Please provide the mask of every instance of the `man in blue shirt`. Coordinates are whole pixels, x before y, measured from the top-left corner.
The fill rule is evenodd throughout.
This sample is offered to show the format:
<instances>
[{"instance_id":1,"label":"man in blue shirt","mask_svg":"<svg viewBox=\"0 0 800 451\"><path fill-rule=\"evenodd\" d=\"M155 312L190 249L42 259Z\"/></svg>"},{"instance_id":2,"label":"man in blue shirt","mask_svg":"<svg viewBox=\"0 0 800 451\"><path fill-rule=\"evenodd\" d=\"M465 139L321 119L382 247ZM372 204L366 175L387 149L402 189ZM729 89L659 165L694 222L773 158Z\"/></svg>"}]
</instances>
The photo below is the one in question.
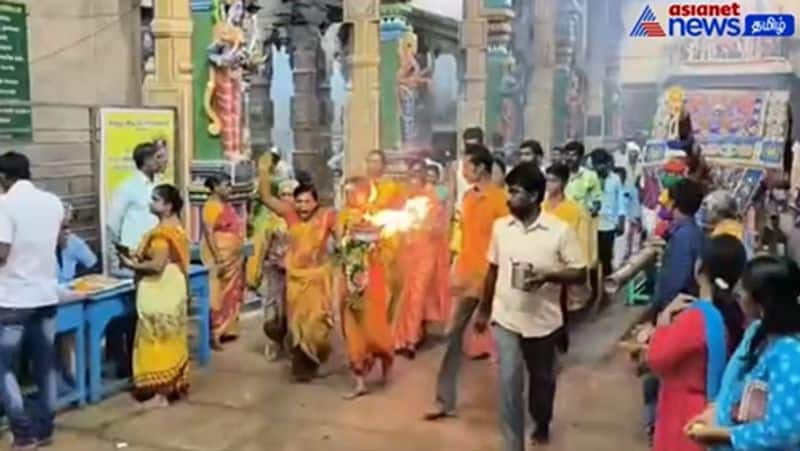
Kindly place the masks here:
<instances>
[{"instance_id":1,"label":"man in blue shirt","mask_svg":"<svg viewBox=\"0 0 800 451\"><path fill-rule=\"evenodd\" d=\"M667 234L667 242L662 261L652 306L654 317L662 310L679 294L683 293L695 296L699 293L695 277L695 264L701 252L704 239L703 230L695 223L695 216L703 201L703 187L693 180L684 179L669 189L670 198L673 199L673 219Z\"/></svg>"},{"instance_id":2,"label":"man in blue shirt","mask_svg":"<svg viewBox=\"0 0 800 451\"><path fill-rule=\"evenodd\" d=\"M631 255L639 250L641 235L641 223L642 211L638 186L634 183L628 183L626 168L618 166L614 168L614 172L618 175L622 184L623 198L623 207L626 218L624 234L615 240L613 266L616 271Z\"/></svg>"},{"instance_id":3,"label":"man in blue shirt","mask_svg":"<svg viewBox=\"0 0 800 451\"><path fill-rule=\"evenodd\" d=\"M598 231L598 257L603 276L608 276L612 271L613 252L615 239L623 234L625 226L626 204L622 183L618 175L612 171L613 165L613 159L606 149L599 148L591 153L591 163L600 180L603 189L599 214Z\"/></svg>"},{"instance_id":4,"label":"man in blue shirt","mask_svg":"<svg viewBox=\"0 0 800 451\"><path fill-rule=\"evenodd\" d=\"M59 284L65 284L70 282L81 275L89 273L93 271L98 262L98 258L85 241L72 232L69 223L72 211L71 206L65 205L65 219L58 237L58 245L56 252L58 263L58 280Z\"/></svg>"}]
</instances>

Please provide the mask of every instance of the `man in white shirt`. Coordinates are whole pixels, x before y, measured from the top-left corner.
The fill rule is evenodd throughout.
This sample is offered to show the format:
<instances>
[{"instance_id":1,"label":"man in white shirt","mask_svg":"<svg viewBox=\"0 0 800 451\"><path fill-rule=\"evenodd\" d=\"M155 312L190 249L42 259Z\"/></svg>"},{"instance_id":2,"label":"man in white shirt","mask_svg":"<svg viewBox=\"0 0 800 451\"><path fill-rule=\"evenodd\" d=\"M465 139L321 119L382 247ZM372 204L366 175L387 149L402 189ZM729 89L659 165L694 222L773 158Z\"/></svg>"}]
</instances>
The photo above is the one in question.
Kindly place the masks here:
<instances>
[{"instance_id":1,"label":"man in white shirt","mask_svg":"<svg viewBox=\"0 0 800 451\"><path fill-rule=\"evenodd\" d=\"M115 191L110 204L107 219L107 229L110 240L128 248L132 252L136 251L142 238L157 225L158 219L150 210L152 190L158 183L158 178L167 167L168 157L166 145L163 141L139 143L134 149L132 155L137 171L121 184ZM114 319L109 325L107 331L107 354L117 361L117 376L126 377L130 375L131 355L135 331L135 317ZM119 267L116 255L108 245L106 249L111 259L110 270L112 274L122 277L133 277L132 272Z\"/></svg>"},{"instance_id":2,"label":"man in white shirt","mask_svg":"<svg viewBox=\"0 0 800 451\"><path fill-rule=\"evenodd\" d=\"M0 374L0 397L14 437L13 449L33 449L52 441L56 393L56 377L54 344L58 298L56 245L64 215L62 203L55 195L37 188L30 182L30 165L26 156L16 152L8 152L0 156L0 184L5 192L0 198ZM28 356L32 359L33 376L40 392L29 413L26 409L14 372L24 336L30 348Z\"/></svg>"},{"instance_id":3,"label":"man in white shirt","mask_svg":"<svg viewBox=\"0 0 800 451\"><path fill-rule=\"evenodd\" d=\"M522 362L527 367L529 378L529 406L536 428L532 438L535 444L548 444L556 386L555 357L559 330L564 322L560 302L561 284L581 283L586 278L586 261L574 231L566 223L547 213L541 212L540 205L544 197L546 181L538 167L531 163L522 163L514 168L506 178L511 215L497 219L494 223L491 242L487 256L490 266L484 285L484 295L475 328L482 332L491 318L499 360L501 427L504 443L503 451L524 451L525 414L523 407L524 384ZM530 265L530 272L520 286L512 283L513 262Z\"/></svg>"},{"instance_id":4,"label":"man in white shirt","mask_svg":"<svg viewBox=\"0 0 800 451\"><path fill-rule=\"evenodd\" d=\"M121 244L135 252L142 237L158 223L158 218L150 212L150 206L152 189L157 185L157 178L166 168L168 157L166 147L157 143L148 142L136 145L132 155L137 171L116 189L109 205L107 220L107 229L112 240Z\"/></svg>"}]
</instances>

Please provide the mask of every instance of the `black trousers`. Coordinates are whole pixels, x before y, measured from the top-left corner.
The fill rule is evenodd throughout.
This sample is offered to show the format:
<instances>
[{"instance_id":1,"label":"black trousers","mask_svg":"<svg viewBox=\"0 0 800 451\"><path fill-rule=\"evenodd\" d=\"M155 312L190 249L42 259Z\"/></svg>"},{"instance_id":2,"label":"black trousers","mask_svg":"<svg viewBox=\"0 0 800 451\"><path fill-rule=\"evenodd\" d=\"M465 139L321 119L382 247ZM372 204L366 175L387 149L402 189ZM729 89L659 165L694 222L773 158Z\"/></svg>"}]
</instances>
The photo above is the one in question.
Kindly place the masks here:
<instances>
[{"instance_id":1,"label":"black trousers","mask_svg":"<svg viewBox=\"0 0 800 451\"><path fill-rule=\"evenodd\" d=\"M561 336L556 332L548 336L536 338L521 338L520 343L523 359L528 372L529 380L528 406L530 414L538 428L548 428L553 416L553 410L556 388L556 374L555 370L556 350Z\"/></svg>"},{"instance_id":2,"label":"black trousers","mask_svg":"<svg viewBox=\"0 0 800 451\"><path fill-rule=\"evenodd\" d=\"M614 243L616 238L616 231L598 231L598 256L603 278L607 277L612 271L612 267Z\"/></svg>"}]
</instances>

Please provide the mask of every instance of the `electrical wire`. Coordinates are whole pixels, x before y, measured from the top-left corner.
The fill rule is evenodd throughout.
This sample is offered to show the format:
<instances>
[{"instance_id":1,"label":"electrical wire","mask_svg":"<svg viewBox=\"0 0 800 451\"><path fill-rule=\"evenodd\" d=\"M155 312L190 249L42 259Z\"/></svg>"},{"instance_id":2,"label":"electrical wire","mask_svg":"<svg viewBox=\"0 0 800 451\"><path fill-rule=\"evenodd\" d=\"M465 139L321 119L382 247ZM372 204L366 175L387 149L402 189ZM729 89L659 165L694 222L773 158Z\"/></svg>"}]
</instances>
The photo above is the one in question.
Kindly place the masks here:
<instances>
[{"instance_id":1,"label":"electrical wire","mask_svg":"<svg viewBox=\"0 0 800 451\"><path fill-rule=\"evenodd\" d=\"M118 23L134 11L139 11L142 0L138 0L132 8L119 14L112 20L90 33L64 46L30 60L29 65L33 65L56 56L85 42L100 34L114 25Z\"/></svg>"}]
</instances>

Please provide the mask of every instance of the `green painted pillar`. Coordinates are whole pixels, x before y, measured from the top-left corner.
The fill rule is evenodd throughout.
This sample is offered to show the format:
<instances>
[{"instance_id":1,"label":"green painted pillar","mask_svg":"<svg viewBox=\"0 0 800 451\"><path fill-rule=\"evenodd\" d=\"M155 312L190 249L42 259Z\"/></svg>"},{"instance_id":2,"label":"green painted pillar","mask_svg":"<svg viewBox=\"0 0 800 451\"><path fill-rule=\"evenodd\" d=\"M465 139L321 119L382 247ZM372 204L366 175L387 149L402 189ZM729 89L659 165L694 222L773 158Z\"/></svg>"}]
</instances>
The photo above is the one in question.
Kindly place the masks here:
<instances>
[{"instance_id":1,"label":"green painted pillar","mask_svg":"<svg viewBox=\"0 0 800 451\"><path fill-rule=\"evenodd\" d=\"M495 135L503 136L504 146L506 137L504 131L504 112L503 105L506 92L504 85L507 72L511 66L513 58L510 48L512 37L512 23L514 16L512 0L485 0L483 13L488 22L488 28L486 60L485 118L484 130L488 145L495 146Z\"/></svg>"},{"instance_id":2,"label":"green painted pillar","mask_svg":"<svg viewBox=\"0 0 800 451\"><path fill-rule=\"evenodd\" d=\"M398 72L401 66L400 55L400 48L401 42L407 33L413 33L407 19L412 8L405 2L399 2L381 5L380 39L380 141L382 149L400 150L402 147L400 106L398 96Z\"/></svg>"},{"instance_id":3,"label":"green painted pillar","mask_svg":"<svg viewBox=\"0 0 800 451\"><path fill-rule=\"evenodd\" d=\"M222 150L219 136L213 136L209 133L208 128L210 122L205 110L205 97L206 89L209 78L209 71L210 63L208 57L208 48L213 40L213 34L214 18L212 0L193 0L191 4L192 12L192 48L193 84L194 150L193 160L199 160L203 161L223 159Z\"/></svg>"}]
</instances>

